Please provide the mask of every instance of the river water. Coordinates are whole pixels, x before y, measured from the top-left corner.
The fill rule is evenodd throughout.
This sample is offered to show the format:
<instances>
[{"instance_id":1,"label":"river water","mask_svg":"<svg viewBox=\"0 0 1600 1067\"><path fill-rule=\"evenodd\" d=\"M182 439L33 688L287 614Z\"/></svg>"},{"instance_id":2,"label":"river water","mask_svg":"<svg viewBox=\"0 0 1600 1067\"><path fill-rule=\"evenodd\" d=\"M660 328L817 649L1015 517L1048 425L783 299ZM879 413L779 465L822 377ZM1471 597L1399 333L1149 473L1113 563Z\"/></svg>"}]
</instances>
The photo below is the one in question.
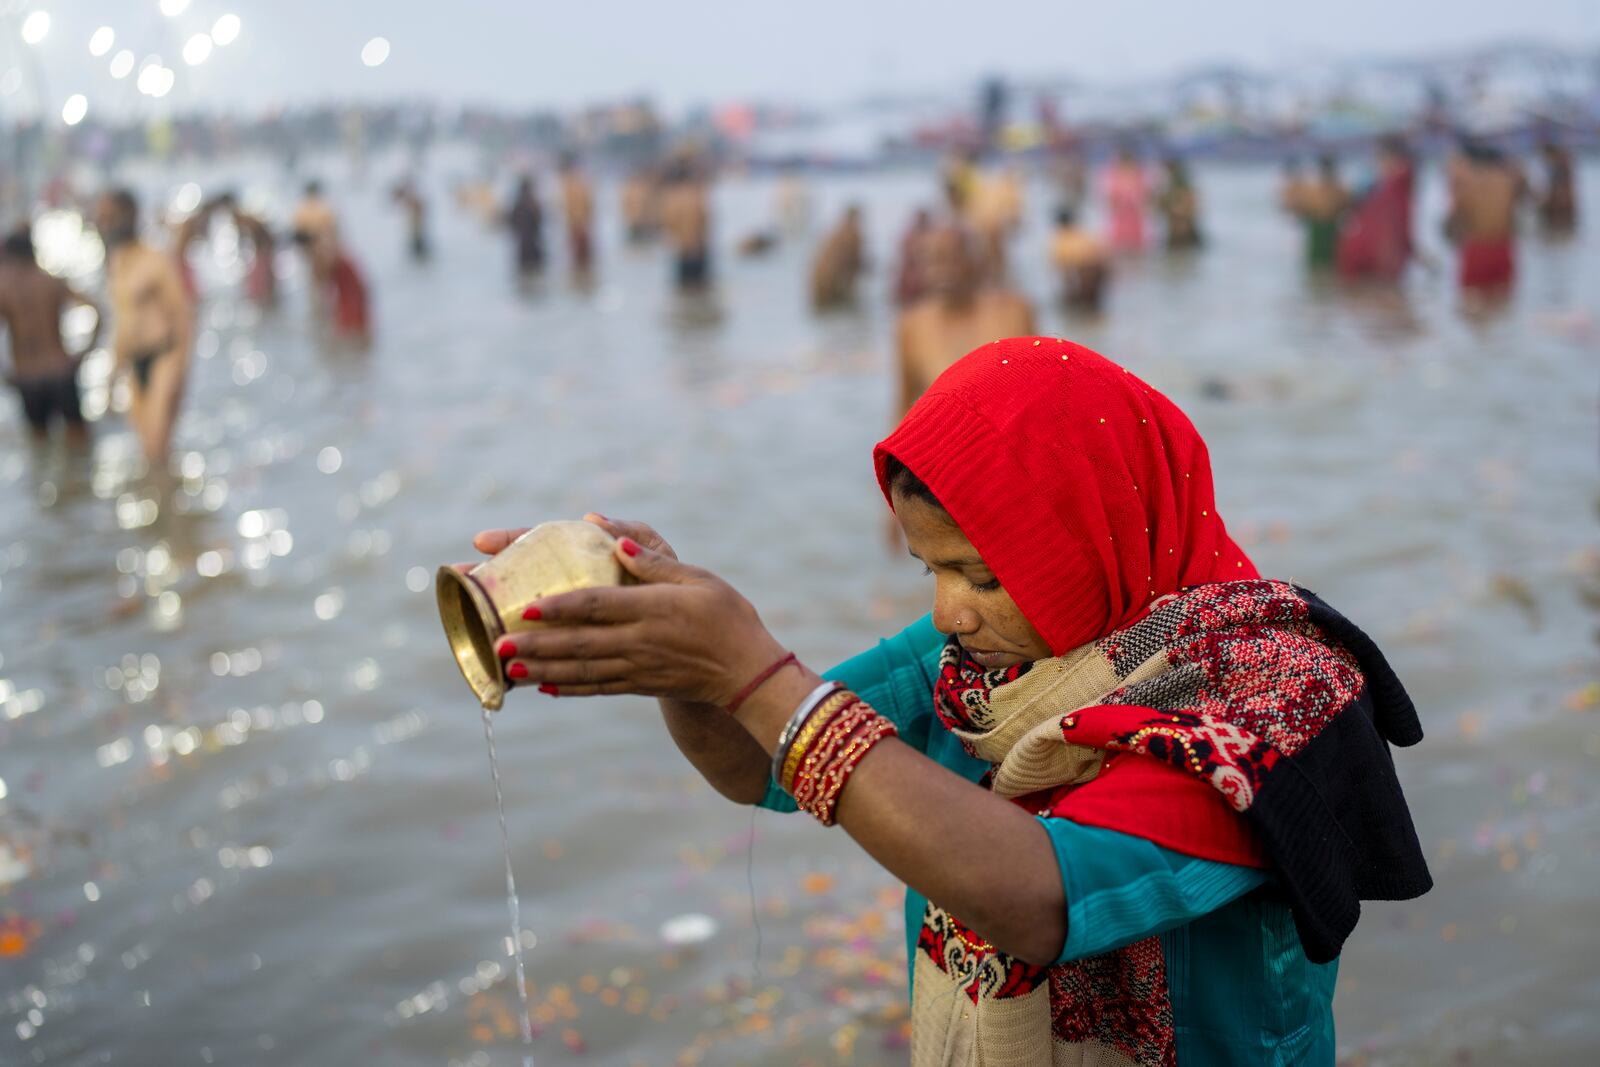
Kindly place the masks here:
<instances>
[{"instance_id":1,"label":"river water","mask_svg":"<svg viewBox=\"0 0 1600 1067\"><path fill-rule=\"evenodd\" d=\"M448 201L467 158L440 155L430 169L435 259L412 265L385 187L399 163L376 159L364 183L325 168L377 298L378 343L366 354L330 347L310 328L296 277L279 312L262 318L240 305L226 255L199 264L208 295L177 455L182 484L164 497L130 474L131 439L115 414L101 420L92 461L29 453L10 404L0 423L0 1062L64 1064L515 1064L523 1053L506 950L505 872L477 708L450 662L432 605L432 568L466 556L473 531L595 511L653 522L687 559L713 567L748 592L779 636L818 666L857 650L924 612L928 591L916 565L888 554L868 456L890 410L888 277L894 238L912 205L933 198L931 176L907 173L818 180L811 188L818 219L863 202L878 267L860 311L816 319L805 306L806 242L748 262L723 254L713 303L679 303L659 251L625 252L607 212L595 284L574 285L561 265L529 292L511 284L507 242ZM1042 325L1120 360L1185 407L1210 442L1222 513L1264 571L1311 586L1376 636L1416 697L1429 738L1398 762L1439 887L1418 903L1370 906L1344 957L1337 1008L1343 1060L1352 1064L1575 1063L1599 1038L1600 858L1596 357L1600 341L1600 242L1524 240L1516 299L1491 316L1464 315L1446 273L1418 269L1401 292L1359 295L1313 283L1299 269L1297 231L1275 212L1272 170L1200 167L1212 247L1185 261L1153 256L1120 271L1104 320L1074 320L1046 305ZM905 1062L905 985L897 887L838 831L729 806L695 778L645 701L558 700L517 692L496 721L539 1064L889 1064ZM735 177L717 191L722 246L771 214L771 184ZM1014 258L1024 288L1043 300L1046 195L1037 189ZM263 163L197 174L287 206L289 180ZM1437 169L1426 171L1418 227L1436 257L1441 190ZM136 173L140 187L170 197L190 174ZM1582 201L1600 206L1600 172L1589 166Z\"/></svg>"}]
</instances>

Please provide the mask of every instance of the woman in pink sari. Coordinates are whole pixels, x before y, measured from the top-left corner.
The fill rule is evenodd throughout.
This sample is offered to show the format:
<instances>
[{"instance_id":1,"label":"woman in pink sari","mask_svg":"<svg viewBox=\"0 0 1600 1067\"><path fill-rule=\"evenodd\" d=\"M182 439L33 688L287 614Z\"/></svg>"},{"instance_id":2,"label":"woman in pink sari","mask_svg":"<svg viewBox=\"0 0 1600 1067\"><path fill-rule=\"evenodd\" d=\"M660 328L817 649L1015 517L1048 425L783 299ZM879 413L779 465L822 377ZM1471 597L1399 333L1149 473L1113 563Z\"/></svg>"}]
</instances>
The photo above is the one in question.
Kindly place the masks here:
<instances>
[{"instance_id":1,"label":"woman in pink sari","mask_svg":"<svg viewBox=\"0 0 1600 1067\"><path fill-rule=\"evenodd\" d=\"M1113 252L1136 252L1143 249L1145 242L1145 210L1150 198L1150 189L1144 170L1131 147L1125 145L1118 150L1117 158L1105 172L1102 182L1109 220L1108 242Z\"/></svg>"}]
</instances>

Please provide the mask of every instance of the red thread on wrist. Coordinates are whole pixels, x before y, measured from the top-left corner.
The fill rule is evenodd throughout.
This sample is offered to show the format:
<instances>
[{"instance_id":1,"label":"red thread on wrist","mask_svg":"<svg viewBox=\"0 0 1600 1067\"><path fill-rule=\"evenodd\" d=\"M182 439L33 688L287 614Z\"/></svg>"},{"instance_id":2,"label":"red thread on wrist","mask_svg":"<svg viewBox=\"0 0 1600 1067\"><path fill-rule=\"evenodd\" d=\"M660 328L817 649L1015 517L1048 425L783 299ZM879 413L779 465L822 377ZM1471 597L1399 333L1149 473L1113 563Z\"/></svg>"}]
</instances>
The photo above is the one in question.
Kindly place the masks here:
<instances>
[{"instance_id":1,"label":"red thread on wrist","mask_svg":"<svg viewBox=\"0 0 1600 1067\"><path fill-rule=\"evenodd\" d=\"M758 689L773 676L786 666L792 664L798 666L797 655L789 651L781 658L760 672L734 696L726 707L726 711L732 714Z\"/></svg>"}]
</instances>

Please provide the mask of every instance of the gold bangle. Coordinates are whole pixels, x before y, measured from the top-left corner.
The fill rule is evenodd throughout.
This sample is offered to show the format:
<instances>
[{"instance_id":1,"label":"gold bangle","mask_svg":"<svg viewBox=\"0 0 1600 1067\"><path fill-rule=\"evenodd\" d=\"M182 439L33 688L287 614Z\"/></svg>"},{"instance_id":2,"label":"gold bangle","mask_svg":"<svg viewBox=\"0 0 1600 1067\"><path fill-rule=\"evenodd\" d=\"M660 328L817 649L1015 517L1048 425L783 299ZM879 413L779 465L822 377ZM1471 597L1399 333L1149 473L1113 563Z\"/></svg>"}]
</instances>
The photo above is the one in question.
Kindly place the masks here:
<instances>
[{"instance_id":1,"label":"gold bangle","mask_svg":"<svg viewBox=\"0 0 1600 1067\"><path fill-rule=\"evenodd\" d=\"M786 792L792 794L795 775L810 744L840 708L857 698L849 689L840 689L825 699L811 714L796 735L785 760L779 785Z\"/></svg>"},{"instance_id":2,"label":"gold bangle","mask_svg":"<svg viewBox=\"0 0 1600 1067\"><path fill-rule=\"evenodd\" d=\"M898 733L893 723L867 707L868 715L853 731L849 742L831 762L828 768L821 776L817 791L806 810L825 826L835 826L838 805L844 788L856 768L869 752L881 741Z\"/></svg>"},{"instance_id":3,"label":"gold bangle","mask_svg":"<svg viewBox=\"0 0 1600 1067\"><path fill-rule=\"evenodd\" d=\"M822 774L859 724L859 710L868 706L855 696L836 712L812 741L793 779L794 791L790 794L803 809L815 795Z\"/></svg>"}]
</instances>

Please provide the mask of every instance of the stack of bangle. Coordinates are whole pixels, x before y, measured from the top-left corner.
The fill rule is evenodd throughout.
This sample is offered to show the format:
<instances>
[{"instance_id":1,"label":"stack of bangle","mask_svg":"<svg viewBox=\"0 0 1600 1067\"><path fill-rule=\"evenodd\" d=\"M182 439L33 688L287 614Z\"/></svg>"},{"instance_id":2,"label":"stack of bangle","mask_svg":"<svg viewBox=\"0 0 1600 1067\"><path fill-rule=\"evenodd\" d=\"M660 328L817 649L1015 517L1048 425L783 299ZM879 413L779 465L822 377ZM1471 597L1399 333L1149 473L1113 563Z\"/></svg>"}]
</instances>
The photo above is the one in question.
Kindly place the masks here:
<instances>
[{"instance_id":1,"label":"stack of bangle","mask_svg":"<svg viewBox=\"0 0 1600 1067\"><path fill-rule=\"evenodd\" d=\"M893 724L874 711L863 699L837 683L829 683L813 691L799 706L780 737L774 760L774 779L806 811L828 826L833 826L840 795L850 775L869 750L880 741L897 733Z\"/></svg>"},{"instance_id":2,"label":"stack of bangle","mask_svg":"<svg viewBox=\"0 0 1600 1067\"><path fill-rule=\"evenodd\" d=\"M779 786L785 788L786 777L784 771L785 762L791 750L797 734L824 700L844 687L842 683L835 681L825 681L818 686L797 706L780 735L772 760L771 777Z\"/></svg>"}]
</instances>

